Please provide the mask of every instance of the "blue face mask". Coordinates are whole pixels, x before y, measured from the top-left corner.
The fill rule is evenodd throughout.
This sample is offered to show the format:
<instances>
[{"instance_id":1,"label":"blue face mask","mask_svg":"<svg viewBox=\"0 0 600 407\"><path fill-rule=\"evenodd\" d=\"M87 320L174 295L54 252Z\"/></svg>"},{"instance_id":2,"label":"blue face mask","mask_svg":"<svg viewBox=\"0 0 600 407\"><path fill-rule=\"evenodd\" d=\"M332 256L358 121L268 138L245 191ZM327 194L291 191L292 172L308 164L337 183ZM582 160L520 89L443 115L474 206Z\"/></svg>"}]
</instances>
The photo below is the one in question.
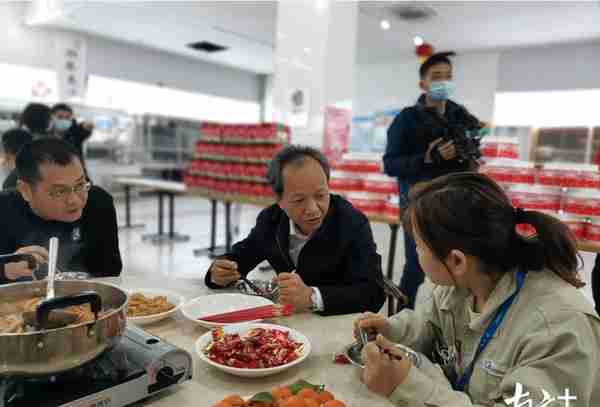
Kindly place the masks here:
<instances>
[{"instance_id":1,"label":"blue face mask","mask_svg":"<svg viewBox=\"0 0 600 407\"><path fill-rule=\"evenodd\" d=\"M455 88L454 81L432 81L430 87L428 94L431 99L435 101L442 101L447 100L453 95Z\"/></svg>"},{"instance_id":2,"label":"blue face mask","mask_svg":"<svg viewBox=\"0 0 600 407\"><path fill-rule=\"evenodd\" d=\"M58 131L64 132L64 131L68 130L71 126L71 120L67 119L55 119L54 122L54 128Z\"/></svg>"}]
</instances>

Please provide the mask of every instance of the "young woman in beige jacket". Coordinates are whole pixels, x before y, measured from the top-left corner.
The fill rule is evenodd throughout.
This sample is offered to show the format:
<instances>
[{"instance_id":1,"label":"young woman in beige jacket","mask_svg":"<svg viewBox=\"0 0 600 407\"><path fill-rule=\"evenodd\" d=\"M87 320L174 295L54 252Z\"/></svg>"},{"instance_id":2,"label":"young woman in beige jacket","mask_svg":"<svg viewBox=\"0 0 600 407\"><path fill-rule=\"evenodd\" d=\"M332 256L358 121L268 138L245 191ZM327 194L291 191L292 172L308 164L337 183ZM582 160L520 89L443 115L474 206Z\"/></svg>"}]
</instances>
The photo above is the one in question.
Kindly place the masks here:
<instances>
[{"instance_id":1,"label":"young woman in beige jacket","mask_svg":"<svg viewBox=\"0 0 600 407\"><path fill-rule=\"evenodd\" d=\"M363 348L364 369L362 379L370 390L390 399L397 406L457 407L478 406L543 407L547 406L588 407L600 406L600 319L591 304L578 289L583 285L577 274L578 260L576 244L567 227L554 218L539 212L514 209L504 191L489 178L474 172L446 176L418 186L411 193L411 204L404 216L404 225L416 238L419 261L426 275L436 286L431 297L414 311L404 310L390 319L374 314L363 314L355 323L355 336L362 327L376 339ZM415 366L395 348L393 342L403 344L429 357L434 362ZM524 238L515 232L516 224L529 224L538 231L535 238ZM389 353L401 356L400 361Z\"/></svg>"}]
</instances>

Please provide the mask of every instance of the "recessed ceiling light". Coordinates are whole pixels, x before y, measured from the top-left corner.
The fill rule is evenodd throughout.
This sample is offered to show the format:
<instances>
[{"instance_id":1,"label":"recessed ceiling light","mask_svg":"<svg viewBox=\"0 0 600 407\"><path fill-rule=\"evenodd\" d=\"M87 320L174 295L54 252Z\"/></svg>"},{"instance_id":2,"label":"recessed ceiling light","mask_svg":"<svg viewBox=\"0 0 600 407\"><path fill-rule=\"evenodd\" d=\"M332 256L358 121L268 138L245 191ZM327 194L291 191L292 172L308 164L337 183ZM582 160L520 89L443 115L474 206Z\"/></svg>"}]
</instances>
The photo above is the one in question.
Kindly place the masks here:
<instances>
[{"instance_id":1,"label":"recessed ceiling light","mask_svg":"<svg viewBox=\"0 0 600 407\"><path fill-rule=\"evenodd\" d=\"M380 23L380 26L382 30L389 30L391 27L390 22L386 20L382 20Z\"/></svg>"},{"instance_id":2,"label":"recessed ceiling light","mask_svg":"<svg viewBox=\"0 0 600 407\"><path fill-rule=\"evenodd\" d=\"M311 54L312 50L311 48L307 47L305 49L304 47L304 52L307 54Z\"/></svg>"},{"instance_id":3,"label":"recessed ceiling light","mask_svg":"<svg viewBox=\"0 0 600 407\"><path fill-rule=\"evenodd\" d=\"M418 36L415 36L413 40L415 46L419 46L423 45L424 41L422 37Z\"/></svg>"}]
</instances>

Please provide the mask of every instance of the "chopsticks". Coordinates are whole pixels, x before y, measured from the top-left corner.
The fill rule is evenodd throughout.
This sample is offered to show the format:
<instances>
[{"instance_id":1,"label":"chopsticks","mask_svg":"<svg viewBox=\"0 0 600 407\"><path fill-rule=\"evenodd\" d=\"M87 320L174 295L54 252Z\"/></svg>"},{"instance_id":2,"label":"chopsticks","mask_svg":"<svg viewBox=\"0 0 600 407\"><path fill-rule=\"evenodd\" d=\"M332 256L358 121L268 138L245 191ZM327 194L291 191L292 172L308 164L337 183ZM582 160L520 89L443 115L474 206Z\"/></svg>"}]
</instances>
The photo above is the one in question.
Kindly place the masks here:
<instances>
[{"instance_id":1,"label":"chopsticks","mask_svg":"<svg viewBox=\"0 0 600 407\"><path fill-rule=\"evenodd\" d=\"M241 280L245 282L255 293L261 296L265 296L265 293L257 286L246 277L242 277Z\"/></svg>"},{"instance_id":2,"label":"chopsticks","mask_svg":"<svg viewBox=\"0 0 600 407\"><path fill-rule=\"evenodd\" d=\"M198 320L216 323L234 323L245 322L254 320L278 317L292 315L294 308L292 304L286 304L282 305L278 304L273 305L270 305L245 309L226 313L212 315L198 318Z\"/></svg>"}]
</instances>

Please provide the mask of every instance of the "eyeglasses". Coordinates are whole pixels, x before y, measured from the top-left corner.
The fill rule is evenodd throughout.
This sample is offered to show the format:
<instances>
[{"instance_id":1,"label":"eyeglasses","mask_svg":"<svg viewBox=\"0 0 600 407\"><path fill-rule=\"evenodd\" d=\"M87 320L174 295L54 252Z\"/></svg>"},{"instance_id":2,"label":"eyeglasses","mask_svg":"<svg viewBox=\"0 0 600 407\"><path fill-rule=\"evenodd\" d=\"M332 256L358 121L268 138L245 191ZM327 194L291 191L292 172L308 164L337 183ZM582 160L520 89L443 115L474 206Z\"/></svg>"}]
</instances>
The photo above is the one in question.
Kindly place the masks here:
<instances>
[{"instance_id":1,"label":"eyeglasses","mask_svg":"<svg viewBox=\"0 0 600 407\"><path fill-rule=\"evenodd\" d=\"M85 183L80 183L72 187L63 187L57 188L49 192L49 195L52 199L59 200L67 198L71 193L74 193L81 196L82 195L87 194L90 190L92 186L91 182L83 182Z\"/></svg>"}]
</instances>

